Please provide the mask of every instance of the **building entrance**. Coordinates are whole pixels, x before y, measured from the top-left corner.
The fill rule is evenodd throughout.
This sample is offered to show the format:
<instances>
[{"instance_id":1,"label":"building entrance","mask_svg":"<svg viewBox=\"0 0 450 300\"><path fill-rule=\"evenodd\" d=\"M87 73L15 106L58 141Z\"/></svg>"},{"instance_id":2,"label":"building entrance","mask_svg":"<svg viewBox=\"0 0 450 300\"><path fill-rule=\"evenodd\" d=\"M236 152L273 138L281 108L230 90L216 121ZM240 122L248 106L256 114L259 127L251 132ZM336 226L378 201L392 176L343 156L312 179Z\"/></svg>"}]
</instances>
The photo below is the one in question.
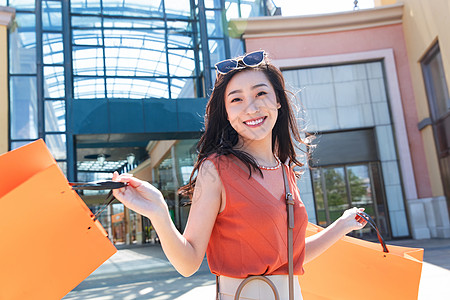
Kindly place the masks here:
<instances>
[{"instance_id":1,"label":"building entrance","mask_svg":"<svg viewBox=\"0 0 450 300\"><path fill-rule=\"evenodd\" d=\"M339 218L346 209L355 206L365 208L365 212L369 214L376 222L382 235L386 238L390 238L388 219L382 182L380 174L380 167L378 162L368 162L370 163L352 164L346 164L322 167L315 168L312 172L313 186L314 191L317 220L319 225L323 226L327 226ZM364 228L353 233L354 236L366 239L376 239L376 233L369 225Z\"/></svg>"}]
</instances>

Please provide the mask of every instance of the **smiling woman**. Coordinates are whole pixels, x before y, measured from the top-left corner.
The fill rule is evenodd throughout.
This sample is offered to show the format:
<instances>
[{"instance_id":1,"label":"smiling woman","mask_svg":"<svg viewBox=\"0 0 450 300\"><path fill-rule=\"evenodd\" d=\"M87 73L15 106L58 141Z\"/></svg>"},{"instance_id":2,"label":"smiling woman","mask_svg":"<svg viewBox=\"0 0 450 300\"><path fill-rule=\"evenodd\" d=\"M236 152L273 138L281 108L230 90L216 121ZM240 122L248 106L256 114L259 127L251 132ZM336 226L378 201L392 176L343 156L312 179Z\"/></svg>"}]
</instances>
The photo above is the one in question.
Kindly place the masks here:
<instances>
[{"instance_id":1,"label":"smiling woman","mask_svg":"<svg viewBox=\"0 0 450 300\"><path fill-rule=\"evenodd\" d=\"M266 76L261 72L250 70L236 75L232 79L227 86L225 104L228 119L231 125L241 138L247 142L254 141L253 146L270 146L271 142L271 130L274 126L276 122L278 113L277 110L282 106L278 103L275 92Z\"/></svg>"},{"instance_id":2,"label":"smiling woman","mask_svg":"<svg viewBox=\"0 0 450 300\"><path fill-rule=\"evenodd\" d=\"M167 205L161 192L148 183L137 179L128 174L114 175L113 180L129 183L125 189L114 190L114 195L129 208L149 218L158 233L165 254L177 270L184 276L189 276L197 271L206 252L211 273L217 275L218 291L217 299L226 300L241 296L253 300L272 299L273 293L277 295L276 299L302 299L299 283L297 276L303 274L303 264L315 258L350 231L363 228L365 220L359 222L355 219L357 212L364 210L354 208L345 212L338 220L320 233L306 239L305 235L308 217L297 187L294 167L304 165L296 159L294 140L303 145L285 88L284 79L280 70L271 64L262 50L216 64L217 76L214 88L206 108L205 121L205 131L198 144L198 159L192 171L188 184L181 188L180 192L192 198L192 203L186 228L182 236L172 223Z\"/></svg>"}]
</instances>

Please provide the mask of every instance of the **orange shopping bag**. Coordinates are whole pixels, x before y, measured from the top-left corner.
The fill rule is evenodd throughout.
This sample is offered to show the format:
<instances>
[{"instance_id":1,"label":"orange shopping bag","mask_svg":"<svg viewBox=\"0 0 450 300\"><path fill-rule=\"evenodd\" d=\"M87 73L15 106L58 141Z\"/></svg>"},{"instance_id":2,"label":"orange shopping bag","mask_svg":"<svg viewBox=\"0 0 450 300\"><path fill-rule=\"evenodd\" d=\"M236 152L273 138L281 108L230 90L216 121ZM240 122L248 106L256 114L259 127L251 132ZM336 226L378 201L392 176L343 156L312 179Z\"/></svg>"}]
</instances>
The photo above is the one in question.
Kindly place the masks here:
<instances>
[{"instance_id":1,"label":"orange shopping bag","mask_svg":"<svg viewBox=\"0 0 450 300\"><path fill-rule=\"evenodd\" d=\"M42 299L49 300L62 298L88 276L105 261L117 251L107 237L106 232L98 221L94 221L93 215L86 205L72 189L42 140L39 140L0 156L0 202L3 212L0 221L0 231L3 239L0 248L0 299L12 300L17 299Z\"/></svg>"},{"instance_id":2,"label":"orange shopping bag","mask_svg":"<svg viewBox=\"0 0 450 300\"><path fill-rule=\"evenodd\" d=\"M318 257L304 266L305 271L304 275L298 276L304 300L353 300L397 299L406 300L417 299L423 259L423 249L411 248L387 245L388 253L383 252L382 245L346 236ZM322 227L309 223L307 229L307 237L323 230Z\"/></svg>"}]
</instances>

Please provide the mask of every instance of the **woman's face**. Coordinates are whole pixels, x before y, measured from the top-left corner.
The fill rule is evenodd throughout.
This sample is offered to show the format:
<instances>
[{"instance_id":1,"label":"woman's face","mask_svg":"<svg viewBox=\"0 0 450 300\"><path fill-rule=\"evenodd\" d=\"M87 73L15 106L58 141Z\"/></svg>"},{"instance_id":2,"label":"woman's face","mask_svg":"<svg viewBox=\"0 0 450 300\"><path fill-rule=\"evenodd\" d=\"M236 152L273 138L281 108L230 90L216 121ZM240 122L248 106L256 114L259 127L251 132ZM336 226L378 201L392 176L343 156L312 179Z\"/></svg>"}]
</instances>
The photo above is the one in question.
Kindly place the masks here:
<instances>
[{"instance_id":1,"label":"woman's face","mask_svg":"<svg viewBox=\"0 0 450 300\"><path fill-rule=\"evenodd\" d=\"M225 93L225 106L228 119L232 126L244 141L262 140L266 138L271 138L272 130L277 120L279 104L274 90L270 82L262 71L249 69L238 73L232 77L227 86Z\"/></svg>"}]
</instances>

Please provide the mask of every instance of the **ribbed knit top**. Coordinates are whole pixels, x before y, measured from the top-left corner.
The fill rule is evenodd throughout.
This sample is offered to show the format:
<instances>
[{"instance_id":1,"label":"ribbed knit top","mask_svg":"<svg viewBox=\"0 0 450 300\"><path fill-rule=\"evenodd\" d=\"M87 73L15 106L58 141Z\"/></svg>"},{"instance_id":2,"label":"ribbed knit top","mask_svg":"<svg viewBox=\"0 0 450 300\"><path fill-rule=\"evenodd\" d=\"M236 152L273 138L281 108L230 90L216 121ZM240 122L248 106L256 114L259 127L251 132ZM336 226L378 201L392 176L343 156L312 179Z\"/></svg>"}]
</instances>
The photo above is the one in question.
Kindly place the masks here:
<instances>
[{"instance_id":1,"label":"ribbed knit top","mask_svg":"<svg viewBox=\"0 0 450 300\"><path fill-rule=\"evenodd\" d=\"M226 205L224 210L218 214L207 249L207 258L210 269L213 274L239 278L244 278L251 275L277 275L288 274L287 229L287 215L285 195L278 200L258 182L253 176L260 176L253 171L250 180L247 167L233 155L221 156L212 155L208 159L213 162L217 169L226 194ZM305 233L308 220L306 210L301 200L293 171L288 166L281 164L286 171L291 191L295 201L294 212L295 219L294 238L294 275L300 275L304 273L303 266L305 251Z\"/></svg>"}]
</instances>

